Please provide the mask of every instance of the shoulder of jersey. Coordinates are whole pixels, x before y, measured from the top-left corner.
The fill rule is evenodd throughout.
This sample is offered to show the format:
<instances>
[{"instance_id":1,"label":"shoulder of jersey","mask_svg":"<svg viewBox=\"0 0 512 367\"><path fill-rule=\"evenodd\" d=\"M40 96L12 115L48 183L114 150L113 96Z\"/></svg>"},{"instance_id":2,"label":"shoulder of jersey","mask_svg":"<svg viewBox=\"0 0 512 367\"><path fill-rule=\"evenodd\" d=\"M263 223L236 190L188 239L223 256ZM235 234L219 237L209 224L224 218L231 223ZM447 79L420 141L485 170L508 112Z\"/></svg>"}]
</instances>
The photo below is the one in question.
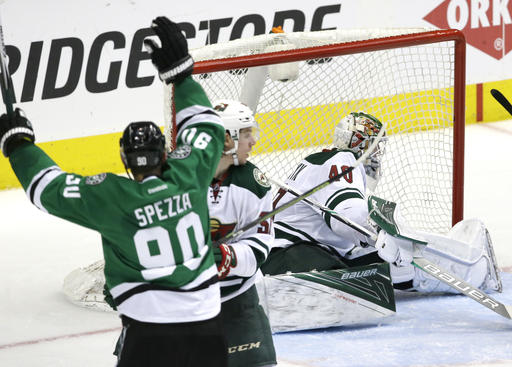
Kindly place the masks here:
<instances>
[{"instance_id":1,"label":"shoulder of jersey","mask_svg":"<svg viewBox=\"0 0 512 367\"><path fill-rule=\"evenodd\" d=\"M335 149L321 151L321 152L314 153L308 156L303 160L305 160L309 163L315 165L321 165L323 164L340 153L349 153L351 154L357 159L356 155L352 152L348 150L341 150L334 148Z\"/></svg>"},{"instance_id":2,"label":"shoulder of jersey","mask_svg":"<svg viewBox=\"0 0 512 367\"><path fill-rule=\"evenodd\" d=\"M121 183L121 185L125 185L125 181L131 184L134 183L136 184L136 181L124 176L111 173L101 173L94 175L88 176L84 176L81 181L81 185L84 189L89 188L95 191L94 187L103 187L103 189L115 187L118 187Z\"/></svg>"},{"instance_id":3,"label":"shoulder of jersey","mask_svg":"<svg viewBox=\"0 0 512 367\"><path fill-rule=\"evenodd\" d=\"M106 180L109 175L110 174L104 173L93 175L84 177L84 184L90 186L94 186L98 185L102 183Z\"/></svg>"},{"instance_id":4,"label":"shoulder of jersey","mask_svg":"<svg viewBox=\"0 0 512 367\"><path fill-rule=\"evenodd\" d=\"M246 164L242 166L232 166L232 171L231 183L237 186L242 187L252 192L260 198L264 197L271 187L270 182L261 170L251 162L246 162Z\"/></svg>"}]
</instances>

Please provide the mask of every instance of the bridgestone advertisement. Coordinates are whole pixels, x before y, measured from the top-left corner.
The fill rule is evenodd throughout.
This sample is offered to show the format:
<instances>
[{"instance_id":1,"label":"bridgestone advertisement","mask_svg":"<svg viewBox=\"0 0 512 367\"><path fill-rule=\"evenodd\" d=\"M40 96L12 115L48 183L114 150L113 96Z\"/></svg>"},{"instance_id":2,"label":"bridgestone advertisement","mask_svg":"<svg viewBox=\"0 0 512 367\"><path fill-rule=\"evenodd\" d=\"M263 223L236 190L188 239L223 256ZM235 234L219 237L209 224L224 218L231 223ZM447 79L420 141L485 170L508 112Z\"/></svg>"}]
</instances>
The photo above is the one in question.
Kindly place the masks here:
<instances>
[{"instance_id":1,"label":"bridgestone advertisement","mask_svg":"<svg viewBox=\"0 0 512 367\"><path fill-rule=\"evenodd\" d=\"M507 0L484 1L480 0L390 0L383 2L372 0L307 2L262 0L251 4L235 1L214 2L202 0L194 0L178 7L172 2L160 0L146 1L116 1L96 0L80 1L50 0L46 1L20 0L5 0L0 6L7 54L16 95L16 106L25 110L35 127L37 142L41 143L118 133L131 121L152 120L163 126L163 89L143 45L143 40L151 35L150 22L157 16L164 15L179 23L188 40L191 49L210 44L269 33L273 27L281 26L285 32L311 31L360 28L425 28L434 29L455 28L463 31L467 42L466 85L481 85L488 82L499 82L510 79L512 38L512 3ZM468 90L468 112L475 103L472 90ZM486 116L482 111L482 95L480 99L480 118L485 121ZM0 168L8 167L5 160L0 158ZM0 189L11 185L0 181ZM504 83L501 88L509 88L510 83ZM492 106L497 111L502 109L498 106Z\"/></svg>"}]
</instances>

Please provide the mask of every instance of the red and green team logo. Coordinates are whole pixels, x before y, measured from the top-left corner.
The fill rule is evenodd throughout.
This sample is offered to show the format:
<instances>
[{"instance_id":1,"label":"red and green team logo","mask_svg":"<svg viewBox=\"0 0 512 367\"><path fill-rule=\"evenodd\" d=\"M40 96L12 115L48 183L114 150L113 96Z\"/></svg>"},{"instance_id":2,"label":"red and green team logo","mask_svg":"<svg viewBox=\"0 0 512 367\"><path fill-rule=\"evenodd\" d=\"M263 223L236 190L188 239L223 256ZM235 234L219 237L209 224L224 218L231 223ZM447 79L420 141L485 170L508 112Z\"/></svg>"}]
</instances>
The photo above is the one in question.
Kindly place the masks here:
<instances>
[{"instance_id":1,"label":"red and green team logo","mask_svg":"<svg viewBox=\"0 0 512 367\"><path fill-rule=\"evenodd\" d=\"M224 224L220 222L221 221L216 218L211 218L210 221L210 229L211 237L212 241L216 241L222 238L223 238L233 231L236 225L236 223L232 223Z\"/></svg>"}]
</instances>

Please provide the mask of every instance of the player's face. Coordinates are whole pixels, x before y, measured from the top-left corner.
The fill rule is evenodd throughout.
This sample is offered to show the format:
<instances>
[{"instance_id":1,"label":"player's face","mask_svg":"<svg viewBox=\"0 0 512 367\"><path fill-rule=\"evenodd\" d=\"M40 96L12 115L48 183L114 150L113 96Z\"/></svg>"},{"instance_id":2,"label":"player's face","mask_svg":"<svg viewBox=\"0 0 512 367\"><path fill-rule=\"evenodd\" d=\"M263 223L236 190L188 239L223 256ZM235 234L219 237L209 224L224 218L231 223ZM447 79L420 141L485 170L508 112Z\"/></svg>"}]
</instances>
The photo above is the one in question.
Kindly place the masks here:
<instances>
[{"instance_id":1,"label":"player's face","mask_svg":"<svg viewBox=\"0 0 512 367\"><path fill-rule=\"evenodd\" d=\"M245 164L249 156L249 154L253 147L256 143L256 139L254 135L254 128L245 128L240 130L240 134L239 139L237 152L239 164Z\"/></svg>"}]
</instances>

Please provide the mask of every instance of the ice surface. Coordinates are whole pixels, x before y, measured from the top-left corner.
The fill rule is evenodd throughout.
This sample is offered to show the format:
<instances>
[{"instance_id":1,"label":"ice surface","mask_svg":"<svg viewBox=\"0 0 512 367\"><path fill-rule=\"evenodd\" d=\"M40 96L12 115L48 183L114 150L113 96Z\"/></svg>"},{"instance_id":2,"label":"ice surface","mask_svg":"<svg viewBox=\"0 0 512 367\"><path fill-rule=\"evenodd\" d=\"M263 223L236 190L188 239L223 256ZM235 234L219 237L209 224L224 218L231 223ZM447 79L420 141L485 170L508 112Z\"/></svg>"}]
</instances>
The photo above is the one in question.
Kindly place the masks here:
<instances>
[{"instance_id":1,"label":"ice surface","mask_svg":"<svg viewBox=\"0 0 512 367\"><path fill-rule=\"evenodd\" d=\"M115 359L111 354L120 329L120 322L115 315L80 308L69 303L61 292L62 281L67 274L78 267L90 264L102 256L98 234L43 213L32 207L22 190L0 191L0 270L2 286L0 305L0 367L115 366ZM397 366L512 366L512 321L505 319L464 296L421 296L401 293L398 300L396 316L382 321L379 325L368 325L274 335L280 367ZM483 220L490 230L499 264L504 271L512 272L512 214L512 196L509 191L512 186L512 120L493 124L471 125L466 129L465 218L477 217ZM504 293L494 295L499 301L512 304L512 275L507 272L504 276Z\"/></svg>"},{"instance_id":2,"label":"ice surface","mask_svg":"<svg viewBox=\"0 0 512 367\"><path fill-rule=\"evenodd\" d=\"M281 358L299 365L307 360L307 366L324 367L358 366L365 367L456 365L467 364L473 366L475 362L490 362L507 359L512 367L512 321L504 318L468 298L461 295L446 295L428 296L416 294L397 294L397 313L377 325L373 324L354 327L342 327L311 331L275 335L275 344ZM506 293L491 295L502 303L512 304L512 274L503 274Z\"/></svg>"}]
</instances>

